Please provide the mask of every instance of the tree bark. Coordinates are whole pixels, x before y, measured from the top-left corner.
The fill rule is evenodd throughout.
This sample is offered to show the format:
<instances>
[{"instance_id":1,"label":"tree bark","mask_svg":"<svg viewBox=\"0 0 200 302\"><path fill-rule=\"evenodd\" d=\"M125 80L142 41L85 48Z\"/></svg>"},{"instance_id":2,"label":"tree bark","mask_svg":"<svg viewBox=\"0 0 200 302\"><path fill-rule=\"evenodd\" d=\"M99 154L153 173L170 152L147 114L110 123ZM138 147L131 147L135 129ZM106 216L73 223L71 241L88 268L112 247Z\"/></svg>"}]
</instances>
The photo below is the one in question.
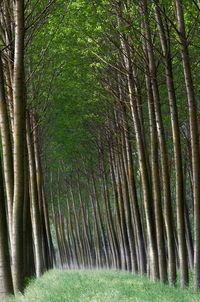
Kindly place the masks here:
<instances>
[{"instance_id":1,"label":"tree bark","mask_svg":"<svg viewBox=\"0 0 200 302\"><path fill-rule=\"evenodd\" d=\"M14 4L15 37L14 67L13 82L13 95L14 117L14 127L13 131L14 151L13 155L14 165L14 188L13 211L12 238L12 255L13 267L12 271L13 275L13 284L15 293L23 289L23 238L22 234L23 222L22 215L23 211L24 191L24 159L25 139L24 135L25 131L25 112L24 83L24 0L16 0Z\"/></svg>"},{"instance_id":2,"label":"tree bark","mask_svg":"<svg viewBox=\"0 0 200 302\"><path fill-rule=\"evenodd\" d=\"M42 235L41 224L39 208L38 192L37 188L36 169L35 163L34 148L32 134L31 136L30 116L28 115L26 119L26 133L27 141L28 157L29 165L30 187L30 202L31 214L33 233L33 238L35 254L36 276L39 277L43 273L44 267L43 259L42 242Z\"/></svg>"},{"instance_id":3,"label":"tree bark","mask_svg":"<svg viewBox=\"0 0 200 302\"><path fill-rule=\"evenodd\" d=\"M10 295L14 293L13 288L10 259L9 251L8 236L8 228L6 216L5 200L4 196L3 179L2 175L1 158L0 161L0 298L4 298L6 295Z\"/></svg>"},{"instance_id":4,"label":"tree bark","mask_svg":"<svg viewBox=\"0 0 200 302\"><path fill-rule=\"evenodd\" d=\"M188 48L188 43L185 30L185 25L183 8L183 4L182 0L175 0L176 14L178 29L178 34L180 43L181 51L185 82L188 104L189 114L190 136L192 156L192 163L193 185L194 211L194 239L195 243L194 252L194 270L195 274L194 279L195 287L200 289L200 153L198 128L197 115L197 103L194 88L191 69L189 53Z\"/></svg>"},{"instance_id":5,"label":"tree bark","mask_svg":"<svg viewBox=\"0 0 200 302\"><path fill-rule=\"evenodd\" d=\"M12 239L12 216L13 196L14 183L13 166L13 158L12 151L11 138L11 134L8 115L6 100L4 77L3 71L2 60L0 56L0 117L1 139L2 143L3 159L3 166L5 181L5 185L7 201L8 213L9 226L10 242Z\"/></svg>"}]
</instances>

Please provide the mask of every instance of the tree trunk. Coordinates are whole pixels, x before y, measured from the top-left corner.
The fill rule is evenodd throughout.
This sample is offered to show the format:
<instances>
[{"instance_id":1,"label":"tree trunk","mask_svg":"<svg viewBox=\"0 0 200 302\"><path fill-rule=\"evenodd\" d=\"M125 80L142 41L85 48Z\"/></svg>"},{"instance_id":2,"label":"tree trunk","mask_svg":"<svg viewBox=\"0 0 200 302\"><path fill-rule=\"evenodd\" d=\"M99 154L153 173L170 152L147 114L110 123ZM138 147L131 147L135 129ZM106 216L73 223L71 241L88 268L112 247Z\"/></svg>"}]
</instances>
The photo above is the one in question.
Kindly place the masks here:
<instances>
[{"instance_id":1,"label":"tree trunk","mask_svg":"<svg viewBox=\"0 0 200 302\"><path fill-rule=\"evenodd\" d=\"M157 23L162 49L165 66L166 84L167 84L169 104L170 110L172 130L173 143L174 149L175 169L176 177L176 192L177 226L177 230L179 246L180 272L181 287L187 286L189 281L188 271L187 252L185 233L184 201L185 197L184 190L183 169L182 164L182 157L179 126L178 121L178 114L176 102L175 88L174 86L172 66L170 46L170 42L166 37L161 15L158 5L158 1L154 0L154 5Z\"/></svg>"},{"instance_id":2,"label":"tree trunk","mask_svg":"<svg viewBox=\"0 0 200 302\"><path fill-rule=\"evenodd\" d=\"M27 144L28 154L29 167L30 183L30 202L31 214L33 233L33 237L35 254L36 276L38 277L42 274L44 269L43 262L42 240L42 236L41 223L39 210L38 189L37 191L36 169L35 164L34 149L33 140L31 135L30 118L28 114L26 121Z\"/></svg>"},{"instance_id":3,"label":"tree trunk","mask_svg":"<svg viewBox=\"0 0 200 302\"><path fill-rule=\"evenodd\" d=\"M12 215L13 195L14 182L13 167L13 158L12 154L11 135L8 114L7 110L6 97L5 90L4 77L1 56L0 57L0 117L1 139L2 143L3 161L3 166L5 181L6 196L7 198L8 215L10 240L11 242L12 238Z\"/></svg>"},{"instance_id":4,"label":"tree trunk","mask_svg":"<svg viewBox=\"0 0 200 302\"><path fill-rule=\"evenodd\" d=\"M2 175L1 158L0 161L0 298L13 294L13 287L11 271L10 258L9 252L8 235L8 227L6 217L5 200L4 196L3 179Z\"/></svg>"},{"instance_id":5,"label":"tree trunk","mask_svg":"<svg viewBox=\"0 0 200 302\"><path fill-rule=\"evenodd\" d=\"M149 25L147 0L141 0L141 14L143 17L143 22L144 38L147 44L147 55L149 63L149 70L151 82L154 104L155 113L157 124L157 130L161 155L161 168L163 183L164 202L165 220L167 233L168 253L169 260L168 262L169 274L168 272L169 281L170 285L174 285L176 280L176 269L174 247L173 220L172 217L172 203L171 196L170 179L168 165L168 157L166 145L166 142L160 103L160 97L157 80L156 69L152 40L151 33Z\"/></svg>"},{"instance_id":6,"label":"tree trunk","mask_svg":"<svg viewBox=\"0 0 200 302\"><path fill-rule=\"evenodd\" d=\"M192 160L193 186L194 210L194 239L195 243L194 252L194 270L195 274L194 278L195 286L196 288L200 288L200 160L199 137L198 133L197 112L197 101L196 101L194 88L191 69L190 60L188 49L188 43L185 30L185 25L182 0L175 0L176 10L176 14L181 50L183 68L184 72L185 84L187 96L189 113L190 137L191 142Z\"/></svg>"},{"instance_id":7,"label":"tree trunk","mask_svg":"<svg viewBox=\"0 0 200 302\"><path fill-rule=\"evenodd\" d=\"M24 185L24 157L25 139L24 135L25 129L25 110L24 87L24 0L16 0L14 4L15 37L14 69L13 80L13 95L14 117L14 127L13 132L14 150L13 156L14 162L14 188L13 211L12 238L12 255L13 267L12 271L13 275L13 284L15 293L23 289L23 234L22 230L23 226L23 217Z\"/></svg>"}]
</instances>

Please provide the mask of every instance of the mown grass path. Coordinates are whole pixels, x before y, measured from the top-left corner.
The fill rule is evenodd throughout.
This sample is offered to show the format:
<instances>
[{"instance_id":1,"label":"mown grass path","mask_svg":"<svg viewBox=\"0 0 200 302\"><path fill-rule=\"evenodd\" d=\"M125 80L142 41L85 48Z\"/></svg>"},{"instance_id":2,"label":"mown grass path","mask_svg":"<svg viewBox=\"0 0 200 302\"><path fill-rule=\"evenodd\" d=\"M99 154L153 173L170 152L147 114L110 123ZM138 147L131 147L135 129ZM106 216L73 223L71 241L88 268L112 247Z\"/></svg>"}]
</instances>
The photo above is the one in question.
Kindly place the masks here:
<instances>
[{"instance_id":1,"label":"mown grass path","mask_svg":"<svg viewBox=\"0 0 200 302\"><path fill-rule=\"evenodd\" d=\"M45 273L41 278L32 281L26 289L24 296L20 295L15 298L7 299L6 302L16 301L17 302L23 301L30 302L130 302L128 301L137 302L179 302L189 302L200 301L200 293L196 293L192 288L183 290L179 288L171 288L165 285L158 283L154 283L150 281L145 277L135 276L125 272L107 271L102 270L98 271L95 270L91 271L66 271L55 270Z\"/></svg>"}]
</instances>

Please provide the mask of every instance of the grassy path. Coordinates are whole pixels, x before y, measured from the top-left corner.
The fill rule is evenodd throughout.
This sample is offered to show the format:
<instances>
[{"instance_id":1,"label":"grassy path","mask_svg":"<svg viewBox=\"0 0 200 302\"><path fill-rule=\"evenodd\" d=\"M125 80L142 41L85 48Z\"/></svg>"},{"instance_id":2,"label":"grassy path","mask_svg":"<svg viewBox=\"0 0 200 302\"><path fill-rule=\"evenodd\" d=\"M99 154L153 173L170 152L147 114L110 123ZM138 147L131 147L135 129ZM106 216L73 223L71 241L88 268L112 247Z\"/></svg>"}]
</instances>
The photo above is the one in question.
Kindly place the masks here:
<instances>
[{"instance_id":1,"label":"grassy path","mask_svg":"<svg viewBox=\"0 0 200 302\"><path fill-rule=\"evenodd\" d=\"M45 273L39 280L34 280L30 283L25 292L25 296L20 295L14 299L7 299L6 302L18 302L22 301L31 302L107 302L147 302L187 302L200 301L200 293L196 293L191 289L183 290L179 288L172 288L158 283L154 283L143 277L133 276L130 274L125 272L105 271L65 271L55 270Z\"/></svg>"}]
</instances>

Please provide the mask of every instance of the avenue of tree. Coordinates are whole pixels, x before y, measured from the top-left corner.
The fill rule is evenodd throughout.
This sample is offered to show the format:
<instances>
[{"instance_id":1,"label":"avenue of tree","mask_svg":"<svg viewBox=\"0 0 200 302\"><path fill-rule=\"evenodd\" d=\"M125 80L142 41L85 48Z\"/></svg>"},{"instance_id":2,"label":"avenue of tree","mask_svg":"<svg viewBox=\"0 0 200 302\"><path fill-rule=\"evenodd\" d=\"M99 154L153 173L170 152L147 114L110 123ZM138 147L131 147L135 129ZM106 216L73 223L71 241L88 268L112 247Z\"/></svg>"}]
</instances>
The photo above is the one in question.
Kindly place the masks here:
<instances>
[{"instance_id":1,"label":"avenue of tree","mask_svg":"<svg viewBox=\"0 0 200 302\"><path fill-rule=\"evenodd\" d=\"M0 181L0 297L24 291L26 278L39 277L45 271L59 265L66 269L99 268L126 270L134 274L147 274L150 279L175 286L179 276L181 288L188 287L190 279L196 289L200 289L200 112L199 108L200 92L199 74L200 14L200 0L90 0L32 0L1 0L0 5L0 129L1 136Z\"/></svg>"}]
</instances>

